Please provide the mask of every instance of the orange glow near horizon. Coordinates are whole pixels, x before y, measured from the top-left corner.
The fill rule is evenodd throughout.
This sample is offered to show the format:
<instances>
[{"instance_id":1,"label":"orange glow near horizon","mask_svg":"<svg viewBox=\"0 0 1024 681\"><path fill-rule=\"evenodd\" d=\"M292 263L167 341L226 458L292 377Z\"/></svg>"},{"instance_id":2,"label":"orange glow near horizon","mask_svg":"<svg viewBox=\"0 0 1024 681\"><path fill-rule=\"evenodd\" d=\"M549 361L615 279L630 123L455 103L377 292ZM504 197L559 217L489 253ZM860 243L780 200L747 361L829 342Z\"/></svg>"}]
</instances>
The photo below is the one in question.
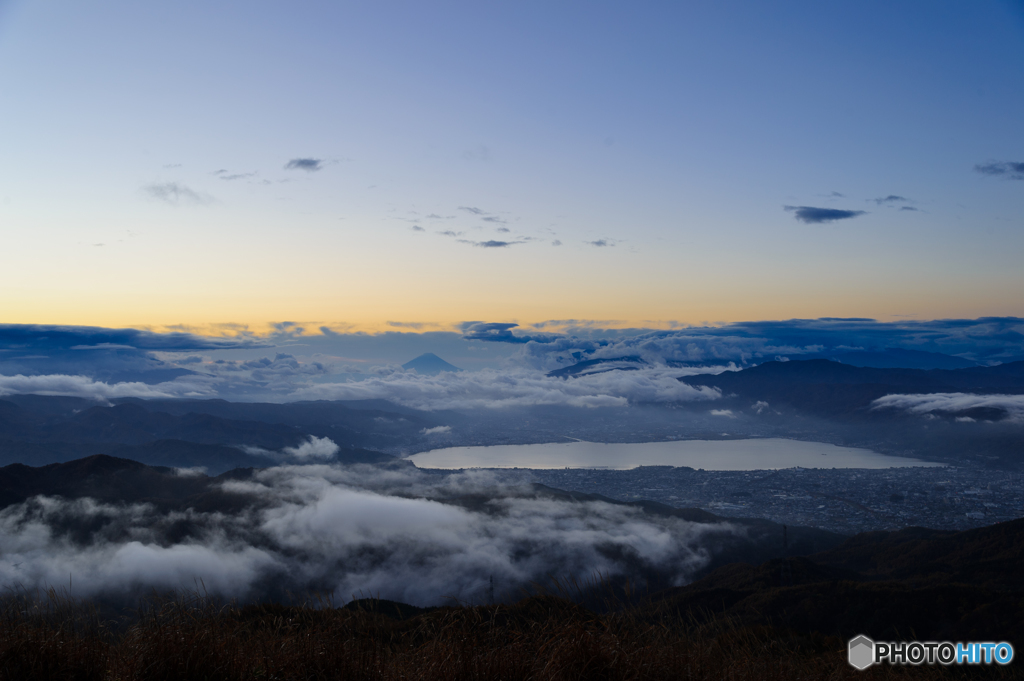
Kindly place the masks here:
<instances>
[{"instance_id":1,"label":"orange glow near horizon","mask_svg":"<svg viewBox=\"0 0 1024 681\"><path fill-rule=\"evenodd\" d=\"M373 335L390 332L415 333L438 332L458 332L463 321L516 323L525 328L540 327L543 331L555 333L582 326L603 329L675 329L689 327L720 326L738 322L835 317L871 318L883 322L961 318L968 319L991 316L1024 316L1020 310L980 309L967 305L925 314L900 313L876 314L851 306L811 309L798 309L794 306L779 305L754 309L749 306L734 308L733 314L722 314L703 306L693 315L657 318L653 309L647 315L630 318L624 309L622 316L571 314L522 314L523 310L492 310L475 314L471 308L458 317L425 319L397 314L391 317L318 318L308 315L288 314L285 309L270 310L238 309L245 314L234 315L218 307L190 314L180 309L177 314L124 308L116 309L89 309L54 306L48 310L39 308L19 312L9 306L0 323L132 328L163 332L182 331L206 336L265 335L272 333L284 322L302 330L304 335L321 333L321 327L340 333L364 333Z\"/></svg>"}]
</instances>

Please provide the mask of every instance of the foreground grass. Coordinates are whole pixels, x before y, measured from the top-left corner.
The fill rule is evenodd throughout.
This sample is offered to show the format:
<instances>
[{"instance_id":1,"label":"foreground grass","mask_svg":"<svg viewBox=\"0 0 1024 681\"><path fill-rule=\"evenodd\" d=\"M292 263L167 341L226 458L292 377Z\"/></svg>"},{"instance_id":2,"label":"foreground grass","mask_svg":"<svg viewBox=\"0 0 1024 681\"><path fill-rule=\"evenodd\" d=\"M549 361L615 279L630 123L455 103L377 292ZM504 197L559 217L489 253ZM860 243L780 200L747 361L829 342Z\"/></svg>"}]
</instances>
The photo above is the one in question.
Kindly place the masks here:
<instances>
[{"instance_id":1,"label":"foreground grass","mask_svg":"<svg viewBox=\"0 0 1024 681\"><path fill-rule=\"evenodd\" d=\"M846 664L845 642L835 637L796 634L767 627L736 627L720 620L702 623L647 617L640 608L599 615L555 596L534 596L513 605L447 608L414 613L387 602L364 601L360 607L332 608L322 604L302 606L220 604L198 597L153 602L118 621L104 621L95 608L51 594L41 599L7 598L0 612L0 680L68 679L104 681L373 679L378 680L561 680L704 679L758 680L934 678L1018 678L1015 667L978 669L877 667L860 673Z\"/></svg>"}]
</instances>

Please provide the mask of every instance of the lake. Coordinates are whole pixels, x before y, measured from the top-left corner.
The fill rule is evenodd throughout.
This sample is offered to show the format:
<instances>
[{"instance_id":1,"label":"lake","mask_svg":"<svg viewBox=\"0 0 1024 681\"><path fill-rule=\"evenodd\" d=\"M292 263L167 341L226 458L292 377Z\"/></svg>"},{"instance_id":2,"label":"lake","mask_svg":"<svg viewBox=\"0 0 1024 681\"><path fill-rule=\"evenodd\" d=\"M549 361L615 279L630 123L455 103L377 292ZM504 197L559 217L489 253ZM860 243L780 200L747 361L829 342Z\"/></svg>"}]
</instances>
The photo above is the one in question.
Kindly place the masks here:
<instances>
[{"instance_id":1,"label":"lake","mask_svg":"<svg viewBox=\"0 0 1024 681\"><path fill-rule=\"evenodd\" d=\"M407 457L420 468L458 469L463 468L593 468L626 470L639 466L665 465L710 470L748 470L794 468L852 468L877 469L894 467L939 466L943 464L902 457L888 456L866 449L845 447L824 443L799 441L779 438L758 438L730 440L690 440L637 443L596 443L579 441L539 444L457 447L432 450Z\"/></svg>"}]
</instances>

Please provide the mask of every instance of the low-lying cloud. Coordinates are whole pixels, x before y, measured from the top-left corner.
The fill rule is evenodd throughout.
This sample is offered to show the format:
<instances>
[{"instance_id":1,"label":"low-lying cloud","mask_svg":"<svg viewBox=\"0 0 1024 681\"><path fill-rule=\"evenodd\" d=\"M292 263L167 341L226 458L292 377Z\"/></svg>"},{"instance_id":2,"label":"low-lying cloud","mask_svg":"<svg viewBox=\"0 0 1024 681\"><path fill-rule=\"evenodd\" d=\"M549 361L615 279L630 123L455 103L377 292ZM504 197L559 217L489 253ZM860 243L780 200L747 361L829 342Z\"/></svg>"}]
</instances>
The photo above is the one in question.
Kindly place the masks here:
<instances>
[{"instance_id":1,"label":"low-lying cloud","mask_svg":"<svg viewBox=\"0 0 1024 681\"><path fill-rule=\"evenodd\" d=\"M213 395L211 390L199 383L191 381L175 381L152 385L139 382L123 382L110 384L83 376L62 375L61 374L30 376L19 375L9 376L0 375L0 396L18 394L59 395L80 397L106 403L109 399L130 397L141 398L205 397Z\"/></svg>"},{"instance_id":2,"label":"low-lying cloud","mask_svg":"<svg viewBox=\"0 0 1024 681\"><path fill-rule=\"evenodd\" d=\"M591 374L568 380L548 376L542 372L531 370L500 370L486 369L475 372L446 372L431 376L397 372L386 376L369 378L358 382L316 384L295 391L294 398L310 400L350 400L383 399L408 407L425 410L492 408L556 405L579 407L624 407L632 403L665 403L718 400L722 394L715 388L690 386L677 380L679 376L693 372L665 367L653 367L635 371Z\"/></svg>"},{"instance_id":3,"label":"low-lying cloud","mask_svg":"<svg viewBox=\"0 0 1024 681\"><path fill-rule=\"evenodd\" d=\"M998 410L1006 413L1006 420L1024 424L1024 395L1015 395L995 394L983 395L967 393L934 393L932 394L895 394L876 399L872 404L872 409L884 409L888 408L899 409L915 414L930 414L938 412L952 414L977 409Z\"/></svg>"},{"instance_id":4,"label":"low-lying cloud","mask_svg":"<svg viewBox=\"0 0 1024 681\"><path fill-rule=\"evenodd\" d=\"M308 436L308 438L297 446L284 447L281 451L274 451L254 446L241 446L242 450L251 455L264 457L272 461L287 463L319 463L331 461L341 448L334 441L327 437Z\"/></svg>"},{"instance_id":5,"label":"low-lying cloud","mask_svg":"<svg viewBox=\"0 0 1024 681\"><path fill-rule=\"evenodd\" d=\"M0 511L0 585L9 588L46 588L72 585L74 597L113 595L123 598L153 589L193 589L201 582L211 594L240 599L282 596L286 593L333 592L339 601L368 594L418 605L432 605L456 599L482 603L491 577L501 595L516 597L520 588L555 577L582 580L594 577L638 576L655 570L673 584L685 584L693 573L709 563L715 543L743 533L728 523L699 524L668 516L654 516L636 508L602 502L577 502L540 494L530 485L480 470L439 476L408 468L313 466L266 468L249 480L225 482L221 489L245 501L242 512L160 511L150 504L119 505L39 496ZM468 495L487 500L468 509L458 504Z\"/></svg>"},{"instance_id":6,"label":"low-lying cloud","mask_svg":"<svg viewBox=\"0 0 1024 681\"><path fill-rule=\"evenodd\" d=\"M339 446L329 438L310 436L308 440L295 447L284 447L284 453L298 461L323 461L331 459L339 450Z\"/></svg>"}]
</instances>

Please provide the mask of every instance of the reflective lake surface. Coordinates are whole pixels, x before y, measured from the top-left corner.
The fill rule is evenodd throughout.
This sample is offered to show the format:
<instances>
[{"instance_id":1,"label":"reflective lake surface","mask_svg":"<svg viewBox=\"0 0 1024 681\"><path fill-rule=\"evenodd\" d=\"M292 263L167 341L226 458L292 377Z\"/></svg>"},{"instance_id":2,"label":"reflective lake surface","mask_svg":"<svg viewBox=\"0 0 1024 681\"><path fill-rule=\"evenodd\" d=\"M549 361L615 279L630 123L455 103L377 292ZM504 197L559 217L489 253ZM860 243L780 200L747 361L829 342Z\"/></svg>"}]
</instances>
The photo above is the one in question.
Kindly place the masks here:
<instances>
[{"instance_id":1,"label":"reflective lake surface","mask_svg":"<svg viewBox=\"0 0 1024 681\"><path fill-rule=\"evenodd\" d=\"M747 470L793 468L882 468L944 465L914 459L882 455L867 449L843 447L825 443L808 442L776 438L729 440L694 440L636 443L596 443L579 441L541 444L456 447L428 451L407 457L419 467L452 469L465 468L583 468L628 469L643 465L687 466L695 469L716 470Z\"/></svg>"}]
</instances>

